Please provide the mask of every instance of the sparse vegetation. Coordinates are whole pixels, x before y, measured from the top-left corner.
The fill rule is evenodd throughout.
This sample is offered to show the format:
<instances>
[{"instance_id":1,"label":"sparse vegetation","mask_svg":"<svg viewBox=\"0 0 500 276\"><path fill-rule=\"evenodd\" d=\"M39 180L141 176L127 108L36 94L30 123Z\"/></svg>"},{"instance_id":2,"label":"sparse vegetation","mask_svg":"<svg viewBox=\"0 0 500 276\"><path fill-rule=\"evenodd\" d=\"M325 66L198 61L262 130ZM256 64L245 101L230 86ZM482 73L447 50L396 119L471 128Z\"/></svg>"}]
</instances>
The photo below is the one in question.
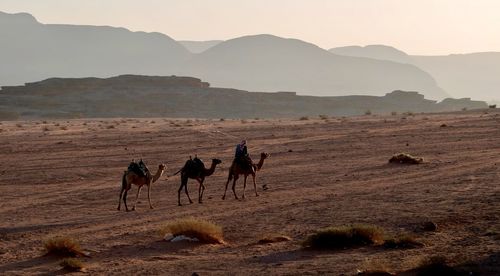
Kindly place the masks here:
<instances>
[{"instance_id":1,"label":"sparse vegetation","mask_svg":"<svg viewBox=\"0 0 500 276\"><path fill-rule=\"evenodd\" d=\"M447 259L442 256L432 256L426 258L422 260L418 267L413 270L415 275L421 276L428 275L463 275L458 271L449 265Z\"/></svg>"},{"instance_id":2,"label":"sparse vegetation","mask_svg":"<svg viewBox=\"0 0 500 276\"><path fill-rule=\"evenodd\" d=\"M243 119L241 121L242 125L243 124L247 123L247 120Z\"/></svg>"},{"instance_id":3,"label":"sparse vegetation","mask_svg":"<svg viewBox=\"0 0 500 276\"><path fill-rule=\"evenodd\" d=\"M84 267L82 262L79 260L75 258L64 258L59 264L62 268L66 270L71 272L84 271Z\"/></svg>"},{"instance_id":4,"label":"sparse vegetation","mask_svg":"<svg viewBox=\"0 0 500 276\"><path fill-rule=\"evenodd\" d=\"M66 126L61 126L60 129L63 130L68 130L68 127Z\"/></svg>"},{"instance_id":5,"label":"sparse vegetation","mask_svg":"<svg viewBox=\"0 0 500 276\"><path fill-rule=\"evenodd\" d=\"M409 116L414 116L414 113L412 111L408 111L403 114Z\"/></svg>"},{"instance_id":6,"label":"sparse vegetation","mask_svg":"<svg viewBox=\"0 0 500 276\"><path fill-rule=\"evenodd\" d=\"M41 129L45 132L50 131L50 128L47 126L45 126Z\"/></svg>"},{"instance_id":7,"label":"sparse vegetation","mask_svg":"<svg viewBox=\"0 0 500 276\"><path fill-rule=\"evenodd\" d=\"M319 115L319 118L323 120L326 120L330 117L327 115Z\"/></svg>"},{"instance_id":8,"label":"sparse vegetation","mask_svg":"<svg viewBox=\"0 0 500 276\"><path fill-rule=\"evenodd\" d=\"M419 164L423 163L423 158L415 157L407 153L399 153L390 158L389 163L408 164Z\"/></svg>"},{"instance_id":9,"label":"sparse vegetation","mask_svg":"<svg viewBox=\"0 0 500 276\"><path fill-rule=\"evenodd\" d=\"M392 116L396 116L398 113L396 111L392 111L391 114Z\"/></svg>"},{"instance_id":10,"label":"sparse vegetation","mask_svg":"<svg viewBox=\"0 0 500 276\"><path fill-rule=\"evenodd\" d=\"M84 255L78 242L72 238L68 237L56 237L48 239L44 242L44 246L47 255L52 255L66 257L73 257L80 256Z\"/></svg>"},{"instance_id":11,"label":"sparse vegetation","mask_svg":"<svg viewBox=\"0 0 500 276\"><path fill-rule=\"evenodd\" d=\"M395 237L387 239L384 241L384 245L386 248L397 249L401 249L418 248L424 246L421 242L417 241L415 237L411 235L407 234L402 234L404 235L399 235Z\"/></svg>"},{"instance_id":12,"label":"sparse vegetation","mask_svg":"<svg viewBox=\"0 0 500 276\"><path fill-rule=\"evenodd\" d=\"M371 110L366 110L364 114L367 115L372 115L372 114Z\"/></svg>"},{"instance_id":13,"label":"sparse vegetation","mask_svg":"<svg viewBox=\"0 0 500 276\"><path fill-rule=\"evenodd\" d=\"M17 122L16 127L21 128L23 127L23 125L19 123L18 124Z\"/></svg>"},{"instance_id":14,"label":"sparse vegetation","mask_svg":"<svg viewBox=\"0 0 500 276\"><path fill-rule=\"evenodd\" d=\"M113 125L109 125L105 128L109 129L113 129L116 127Z\"/></svg>"},{"instance_id":15,"label":"sparse vegetation","mask_svg":"<svg viewBox=\"0 0 500 276\"><path fill-rule=\"evenodd\" d=\"M209 221L201 219L191 218L184 219L180 219L167 224L159 230L162 235L170 233L175 237L176 236L184 235L184 236L197 239L201 242L208 243L214 243L219 244L224 243L223 236L223 231L221 227Z\"/></svg>"},{"instance_id":16,"label":"sparse vegetation","mask_svg":"<svg viewBox=\"0 0 500 276\"><path fill-rule=\"evenodd\" d=\"M224 118L220 118L220 119L218 120L222 122L226 120Z\"/></svg>"},{"instance_id":17,"label":"sparse vegetation","mask_svg":"<svg viewBox=\"0 0 500 276\"><path fill-rule=\"evenodd\" d=\"M305 120L309 120L309 117L305 116L303 116L299 118L299 120L304 121Z\"/></svg>"},{"instance_id":18,"label":"sparse vegetation","mask_svg":"<svg viewBox=\"0 0 500 276\"><path fill-rule=\"evenodd\" d=\"M310 235L303 243L303 247L314 249L336 249L366 245L370 245L383 243L384 232L382 228L371 225L354 225L352 226L329 227L318 231L314 234Z\"/></svg>"},{"instance_id":19,"label":"sparse vegetation","mask_svg":"<svg viewBox=\"0 0 500 276\"><path fill-rule=\"evenodd\" d=\"M497 105L495 104L493 105L489 105L489 108L492 109L496 109L497 107Z\"/></svg>"}]
</instances>

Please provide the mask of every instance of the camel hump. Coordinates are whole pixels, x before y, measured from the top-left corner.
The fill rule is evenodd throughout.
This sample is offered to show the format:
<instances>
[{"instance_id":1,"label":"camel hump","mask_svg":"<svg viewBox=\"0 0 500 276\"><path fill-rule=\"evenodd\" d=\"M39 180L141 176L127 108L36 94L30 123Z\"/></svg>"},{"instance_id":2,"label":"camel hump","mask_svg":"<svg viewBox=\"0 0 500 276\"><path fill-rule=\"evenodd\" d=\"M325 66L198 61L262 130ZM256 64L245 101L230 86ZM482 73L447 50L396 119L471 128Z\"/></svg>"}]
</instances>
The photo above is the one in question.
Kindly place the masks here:
<instances>
[{"instance_id":1,"label":"camel hump","mask_svg":"<svg viewBox=\"0 0 500 276\"><path fill-rule=\"evenodd\" d=\"M131 162L128 167L127 171L130 172L132 172L140 176L141 176L145 177L149 171L147 167L143 161L142 162L142 158L138 163L136 162Z\"/></svg>"}]
</instances>

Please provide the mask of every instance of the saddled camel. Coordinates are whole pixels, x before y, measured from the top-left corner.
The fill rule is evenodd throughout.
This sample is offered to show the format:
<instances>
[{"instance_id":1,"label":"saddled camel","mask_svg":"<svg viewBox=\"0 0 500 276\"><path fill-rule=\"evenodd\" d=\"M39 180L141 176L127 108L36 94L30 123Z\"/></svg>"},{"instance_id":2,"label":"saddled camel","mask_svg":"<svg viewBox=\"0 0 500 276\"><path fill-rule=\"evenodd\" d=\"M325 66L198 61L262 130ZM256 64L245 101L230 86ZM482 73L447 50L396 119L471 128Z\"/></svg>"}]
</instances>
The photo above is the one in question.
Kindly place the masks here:
<instances>
[{"instance_id":1,"label":"saddled camel","mask_svg":"<svg viewBox=\"0 0 500 276\"><path fill-rule=\"evenodd\" d=\"M201 160L196 157L192 159L187 160L183 168L182 168L173 175L181 173L181 184L178 191L178 205L181 206L180 198L180 194L183 188L184 188L190 203L193 203L189 195L187 185L189 178L197 180L199 184L199 203L203 203L202 202L203 193L205 189L204 182L205 178L213 174L217 165L221 163L222 161L218 159L212 159L211 167L207 169L201 161Z\"/></svg>"},{"instance_id":2,"label":"saddled camel","mask_svg":"<svg viewBox=\"0 0 500 276\"><path fill-rule=\"evenodd\" d=\"M148 189L148 200L150 209L154 209L151 203L150 195L151 189L151 184L157 181L161 177L165 170L166 165L160 164L158 169L155 175L153 175L147 170L145 176L139 175L133 171L129 170L125 171L122 178L122 185L120 193L119 204L117 209L120 210L121 206L121 202L122 198L127 212L129 211L127 204L127 193L131 188L133 184L138 186L135 202L131 210L135 210L136 206L139 196L141 190L144 185L146 185Z\"/></svg>"},{"instance_id":3,"label":"saddled camel","mask_svg":"<svg viewBox=\"0 0 500 276\"><path fill-rule=\"evenodd\" d=\"M253 180L255 195L258 196L256 185L256 172L260 170L264 164L264 160L270 156L270 154L264 152L261 153L259 162L256 164L251 164L251 166L246 166L246 168L242 167L238 162L234 162L230 168L228 178L226 183L225 190L224 194L222 198L224 200L226 196L226 192L230 181L233 180L232 188L235 198L238 199L235 190L236 181L237 181L240 175L244 175L244 182L242 198L245 198L245 191L247 178L250 174Z\"/></svg>"}]
</instances>

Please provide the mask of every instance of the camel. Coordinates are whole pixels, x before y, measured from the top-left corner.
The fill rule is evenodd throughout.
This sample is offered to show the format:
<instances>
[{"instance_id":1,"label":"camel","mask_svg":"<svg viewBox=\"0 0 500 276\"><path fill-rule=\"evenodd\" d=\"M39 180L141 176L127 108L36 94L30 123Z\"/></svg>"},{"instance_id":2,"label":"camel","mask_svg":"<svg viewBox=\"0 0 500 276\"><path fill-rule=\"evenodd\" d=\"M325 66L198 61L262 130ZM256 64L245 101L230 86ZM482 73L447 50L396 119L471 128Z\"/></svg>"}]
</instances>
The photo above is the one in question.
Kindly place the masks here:
<instances>
[{"instance_id":1,"label":"camel","mask_svg":"<svg viewBox=\"0 0 500 276\"><path fill-rule=\"evenodd\" d=\"M195 159L190 159L186 161L185 166L178 171L173 175L181 173L181 183L180 187L178 191L178 205L182 206L180 199L180 195L183 187L191 205L193 203L189 195L187 187L188 180L189 178L197 180L199 184L199 203L203 203L202 202L203 193L205 189L204 182L205 178L213 174L217 165L221 163L222 161L218 159L212 159L212 163L209 169L205 168L204 164L196 156Z\"/></svg>"},{"instance_id":2,"label":"camel","mask_svg":"<svg viewBox=\"0 0 500 276\"><path fill-rule=\"evenodd\" d=\"M150 198L151 184L157 181L161 177L165 170L166 165L160 163L158 170L155 175L151 175L151 174L148 170L145 176L141 176L134 172L130 170L125 171L122 178L122 185L120 193L119 204L117 209L120 210L121 206L121 202L122 198L127 212L129 211L126 200L128 191L130 190L133 184L137 185L138 187L136 198L135 202L132 208L132 212L136 209L136 205L138 200L141 189L145 184L148 189L148 200L150 209L153 209Z\"/></svg>"},{"instance_id":3,"label":"camel","mask_svg":"<svg viewBox=\"0 0 500 276\"><path fill-rule=\"evenodd\" d=\"M230 181L233 179L232 190L236 199L239 199L236 194L235 189L236 182L240 175L244 175L244 182L242 198L245 199L245 193L246 183L248 175L252 175L255 193L256 196L259 196L257 192L256 185L256 172L260 170L264 164L264 160L270 156L270 154L264 152L261 153L259 162L257 164L253 163L249 170L241 167L237 162L234 162L229 171L228 179L226 183L224 195L223 195L222 199L225 200L227 188Z\"/></svg>"}]
</instances>

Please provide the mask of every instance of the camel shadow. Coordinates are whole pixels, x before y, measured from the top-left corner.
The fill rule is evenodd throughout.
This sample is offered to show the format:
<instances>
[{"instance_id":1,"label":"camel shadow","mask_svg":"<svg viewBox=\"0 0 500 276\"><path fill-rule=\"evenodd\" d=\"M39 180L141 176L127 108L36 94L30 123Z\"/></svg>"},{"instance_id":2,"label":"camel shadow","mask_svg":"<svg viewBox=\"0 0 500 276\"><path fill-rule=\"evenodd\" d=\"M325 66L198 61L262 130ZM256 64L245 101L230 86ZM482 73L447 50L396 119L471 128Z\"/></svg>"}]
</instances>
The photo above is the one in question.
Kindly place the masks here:
<instances>
[{"instance_id":1,"label":"camel shadow","mask_svg":"<svg viewBox=\"0 0 500 276\"><path fill-rule=\"evenodd\" d=\"M169 242L164 240L160 240L144 244L135 244L117 245L113 246L107 250L96 253L92 257L99 259L104 258L141 258L156 257L160 255L166 255L175 253L175 255L191 254L190 251L204 245L203 243L185 241L173 242Z\"/></svg>"},{"instance_id":2,"label":"camel shadow","mask_svg":"<svg viewBox=\"0 0 500 276\"><path fill-rule=\"evenodd\" d=\"M49 263L57 263L59 259L53 257L45 256L40 256L31 259L18 262L14 262L10 263L0 266L0 273L1 275L5 274L9 272L18 272L21 270L34 267L41 265L43 265Z\"/></svg>"},{"instance_id":3,"label":"camel shadow","mask_svg":"<svg viewBox=\"0 0 500 276\"><path fill-rule=\"evenodd\" d=\"M288 262L292 262L300 260L312 259L320 253L316 251L305 250L301 249L295 249L293 250L276 252L266 255L258 257L257 261L261 263L268 264Z\"/></svg>"}]
</instances>

